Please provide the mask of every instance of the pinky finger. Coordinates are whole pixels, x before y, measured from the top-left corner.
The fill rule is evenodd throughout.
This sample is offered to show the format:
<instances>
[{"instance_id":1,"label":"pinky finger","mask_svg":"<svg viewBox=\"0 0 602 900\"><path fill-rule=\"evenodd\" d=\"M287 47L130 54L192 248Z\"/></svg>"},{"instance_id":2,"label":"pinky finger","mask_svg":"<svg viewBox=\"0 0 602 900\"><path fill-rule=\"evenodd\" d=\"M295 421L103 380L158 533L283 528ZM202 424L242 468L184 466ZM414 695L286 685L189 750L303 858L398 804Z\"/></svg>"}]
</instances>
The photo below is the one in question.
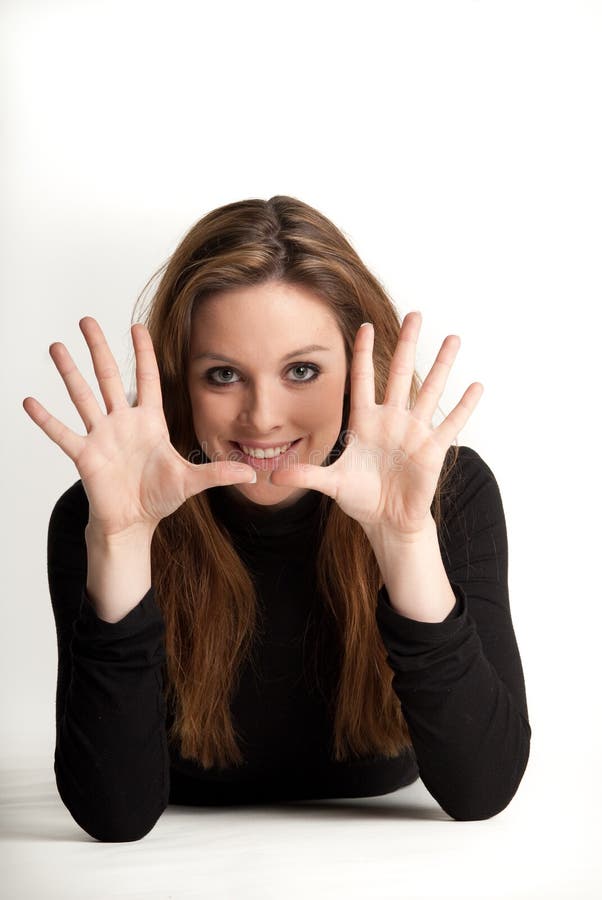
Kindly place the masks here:
<instances>
[{"instance_id":1,"label":"pinky finger","mask_svg":"<svg viewBox=\"0 0 602 900\"><path fill-rule=\"evenodd\" d=\"M72 461L76 460L80 453L85 442L85 438L76 433L53 416L33 397L28 397L23 400L22 405L25 411L49 438L61 448Z\"/></svg>"},{"instance_id":2,"label":"pinky finger","mask_svg":"<svg viewBox=\"0 0 602 900\"><path fill-rule=\"evenodd\" d=\"M438 427L434 429L433 436L442 447L446 451L459 434L474 411L484 391L484 387L480 382L475 382L468 387L459 402Z\"/></svg>"}]
</instances>

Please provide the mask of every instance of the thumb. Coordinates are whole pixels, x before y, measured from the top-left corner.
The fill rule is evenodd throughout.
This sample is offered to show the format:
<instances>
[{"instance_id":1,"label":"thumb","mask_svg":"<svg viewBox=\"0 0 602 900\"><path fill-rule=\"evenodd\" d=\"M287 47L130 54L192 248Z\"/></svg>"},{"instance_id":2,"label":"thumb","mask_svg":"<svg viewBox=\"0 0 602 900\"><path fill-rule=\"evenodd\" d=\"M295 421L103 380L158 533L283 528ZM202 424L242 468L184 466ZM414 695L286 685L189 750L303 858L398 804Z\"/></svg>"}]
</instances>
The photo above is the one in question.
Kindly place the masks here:
<instances>
[{"instance_id":1,"label":"thumb","mask_svg":"<svg viewBox=\"0 0 602 900\"><path fill-rule=\"evenodd\" d=\"M291 467L273 470L270 474L268 480L276 486L305 488L319 491L334 499L336 494L336 475L332 466L325 467L308 464L297 464Z\"/></svg>"},{"instance_id":2,"label":"thumb","mask_svg":"<svg viewBox=\"0 0 602 900\"><path fill-rule=\"evenodd\" d=\"M194 469L186 471L185 488L186 497L190 497L210 488L243 483L255 483L257 479L257 473L251 466L231 461L220 461L206 463L191 467Z\"/></svg>"}]
</instances>

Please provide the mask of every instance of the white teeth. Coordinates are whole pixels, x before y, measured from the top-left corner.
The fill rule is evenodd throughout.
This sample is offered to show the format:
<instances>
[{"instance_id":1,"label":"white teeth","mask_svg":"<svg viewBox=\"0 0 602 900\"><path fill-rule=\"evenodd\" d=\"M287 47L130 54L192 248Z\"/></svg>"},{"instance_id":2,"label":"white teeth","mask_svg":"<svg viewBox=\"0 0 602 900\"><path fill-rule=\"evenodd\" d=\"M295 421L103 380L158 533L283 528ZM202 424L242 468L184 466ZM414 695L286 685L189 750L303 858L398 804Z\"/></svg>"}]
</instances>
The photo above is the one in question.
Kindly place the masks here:
<instances>
[{"instance_id":1,"label":"white teeth","mask_svg":"<svg viewBox=\"0 0 602 900\"><path fill-rule=\"evenodd\" d=\"M291 446L292 442L275 448L269 448L265 450L257 448L251 448L241 444L241 447L246 454L255 458L271 458L285 452Z\"/></svg>"}]
</instances>

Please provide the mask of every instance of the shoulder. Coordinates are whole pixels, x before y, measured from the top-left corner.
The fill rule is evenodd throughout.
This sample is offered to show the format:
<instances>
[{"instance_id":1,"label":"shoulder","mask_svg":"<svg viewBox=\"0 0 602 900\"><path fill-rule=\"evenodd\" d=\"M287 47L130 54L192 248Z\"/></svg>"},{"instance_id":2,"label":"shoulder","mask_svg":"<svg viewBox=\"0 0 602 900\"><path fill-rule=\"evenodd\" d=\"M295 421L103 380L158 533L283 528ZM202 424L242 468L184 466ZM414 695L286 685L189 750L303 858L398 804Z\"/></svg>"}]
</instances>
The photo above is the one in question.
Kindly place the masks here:
<instances>
[{"instance_id":1,"label":"shoulder","mask_svg":"<svg viewBox=\"0 0 602 900\"><path fill-rule=\"evenodd\" d=\"M452 538L462 536L466 538L471 534L498 526L505 527L503 504L498 484L492 468L477 451L470 447L462 445L458 447L457 459L444 483L441 499L442 527L442 537ZM452 460L454 450L453 446L448 452Z\"/></svg>"},{"instance_id":2,"label":"shoulder","mask_svg":"<svg viewBox=\"0 0 602 900\"><path fill-rule=\"evenodd\" d=\"M81 479L79 479L62 493L56 501L51 513L51 523L58 520L62 523L68 521L76 525L82 523L87 524L89 511L88 499Z\"/></svg>"},{"instance_id":3,"label":"shoulder","mask_svg":"<svg viewBox=\"0 0 602 900\"><path fill-rule=\"evenodd\" d=\"M458 448L458 455L449 475L444 484L444 495L455 504L466 501L482 493L483 489L494 487L497 489L497 482L494 474L490 466L477 451L470 447L462 445ZM448 451L448 457L453 460L454 447Z\"/></svg>"},{"instance_id":4,"label":"shoulder","mask_svg":"<svg viewBox=\"0 0 602 900\"><path fill-rule=\"evenodd\" d=\"M55 503L50 516L48 528L47 547L49 564L83 566L87 557L85 542L85 529L88 521L89 511L89 504L81 479L79 479L61 494Z\"/></svg>"},{"instance_id":5,"label":"shoulder","mask_svg":"<svg viewBox=\"0 0 602 900\"><path fill-rule=\"evenodd\" d=\"M470 447L461 444L458 448L457 468L462 475L464 480L472 480L485 477L486 478L494 479L493 471L488 464L477 451ZM450 452L454 449L450 448Z\"/></svg>"}]
</instances>

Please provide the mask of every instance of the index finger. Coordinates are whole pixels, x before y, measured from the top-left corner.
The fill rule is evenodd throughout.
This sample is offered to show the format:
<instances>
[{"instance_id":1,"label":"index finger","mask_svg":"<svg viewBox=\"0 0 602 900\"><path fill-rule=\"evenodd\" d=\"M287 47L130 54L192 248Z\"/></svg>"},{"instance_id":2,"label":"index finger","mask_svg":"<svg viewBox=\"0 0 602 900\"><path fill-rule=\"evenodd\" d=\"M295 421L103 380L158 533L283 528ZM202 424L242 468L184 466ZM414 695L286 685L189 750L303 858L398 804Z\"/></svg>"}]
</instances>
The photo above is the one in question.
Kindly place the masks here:
<instances>
[{"instance_id":1,"label":"index finger","mask_svg":"<svg viewBox=\"0 0 602 900\"><path fill-rule=\"evenodd\" d=\"M149 331L143 323L135 323L131 329L136 359L137 405L142 405L153 408L162 408L162 396L160 382L160 375L152 341Z\"/></svg>"},{"instance_id":2,"label":"index finger","mask_svg":"<svg viewBox=\"0 0 602 900\"><path fill-rule=\"evenodd\" d=\"M374 405L375 399L374 373L373 362L374 334L374 327L372 323L366 322L361 325L356 334L350 373L351 394L350 399L350 409L355 411Z\"/></svg>"}]
</instances>

